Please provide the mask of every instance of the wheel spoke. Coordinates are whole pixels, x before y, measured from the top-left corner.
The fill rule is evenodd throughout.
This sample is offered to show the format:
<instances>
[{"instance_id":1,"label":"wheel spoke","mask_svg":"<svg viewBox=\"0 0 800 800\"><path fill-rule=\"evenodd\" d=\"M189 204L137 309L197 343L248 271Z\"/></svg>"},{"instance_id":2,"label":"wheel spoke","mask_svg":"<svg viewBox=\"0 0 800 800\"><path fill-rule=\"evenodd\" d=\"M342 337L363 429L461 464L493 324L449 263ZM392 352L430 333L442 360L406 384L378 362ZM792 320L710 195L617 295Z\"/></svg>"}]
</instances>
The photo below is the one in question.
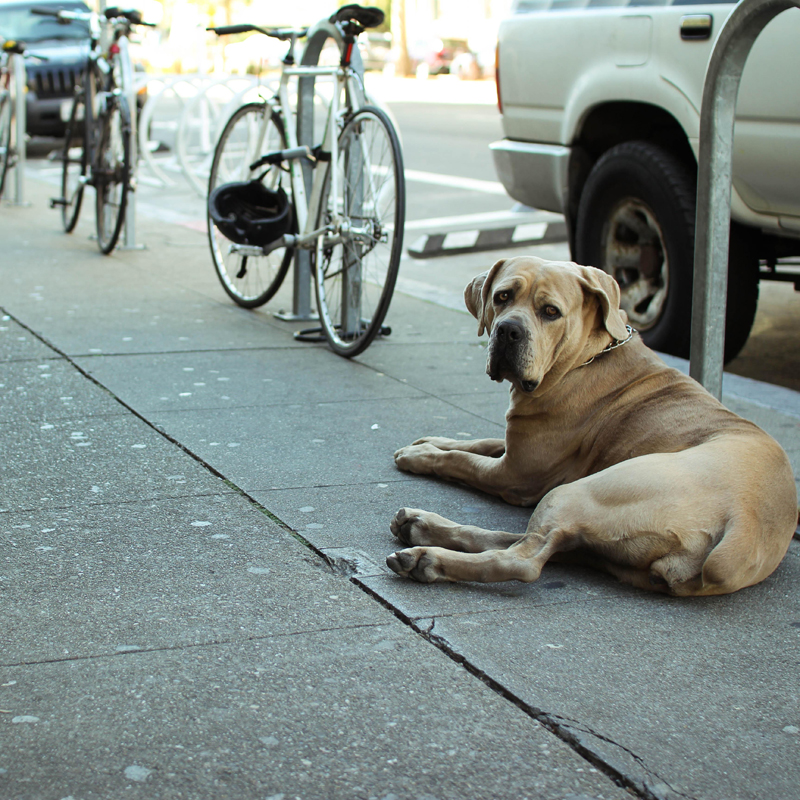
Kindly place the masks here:
<instances>
[{"instance_id":1,"label":"wheel spoke","mask_svg":"<svg viewBox=\"0 0 800 800\"><path fill-rule=\"evenodd\" d=\"M327 220L331 236L341 238L332 247L326 243L326 235L321 236L317 254L316 286L318 308L323 328L332 348L341 355L351 356L363 351L378 333L390 302L399 263L404 213L404 194L401 159L395 135L382 112L369 108L356 113L344 127L339 142L340 162L329 169L337 168L339 197L332 196L330 171L325 183L323 208L326 216L319 221L318 228ZM342 220L341 233L330 223L340 216Z\"/></svg>"}]
</instances>

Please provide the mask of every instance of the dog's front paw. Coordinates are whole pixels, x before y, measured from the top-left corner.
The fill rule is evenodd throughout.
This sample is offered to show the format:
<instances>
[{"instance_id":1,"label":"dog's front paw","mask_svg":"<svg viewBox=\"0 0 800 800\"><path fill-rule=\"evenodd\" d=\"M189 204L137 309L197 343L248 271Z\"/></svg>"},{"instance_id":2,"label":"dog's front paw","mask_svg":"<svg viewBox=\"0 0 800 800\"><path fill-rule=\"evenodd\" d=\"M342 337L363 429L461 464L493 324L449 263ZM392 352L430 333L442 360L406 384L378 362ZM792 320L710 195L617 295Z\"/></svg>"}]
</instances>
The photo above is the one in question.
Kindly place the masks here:
<instances>
[{"instance_id":1,"label":"dog's front paw","mask_svg":"<svg viewBox=\"0 0 800 800\"><path fill-rule=\"evenodd\" d=\"M426 544L430 543L428 538L429 530L424 521L425 512L419 509L401 508L394 516L390 523L390 529L393 535L405 545L410 546Z\"/></svg>"},{"instance_id":2,"label":"dog's front paw","mask_svg":"<svg viewBox=\"0 0 800 800\"><path fill-rule=\"evenodd\" d=\"M438 448L428 443L422 443L420 444L415 444L404 447L395 452L394 456L395 462L398 468L404 471L420 474L430 474L434 473L435 460L441 452Z\"/></svg>"},{"instance_id":3,"label":"dog's front paw","mask_svg":"<svg viewBox=\"0 0 800 800\"><path fill-rule=\"evenodd\" d=\"M443 575L438 565L438 558L426 547L414 547L393 553L386 560L387 566L400 576L409 578L421 583L432 583L442 579Z\"/></svg>"}]
</instances>

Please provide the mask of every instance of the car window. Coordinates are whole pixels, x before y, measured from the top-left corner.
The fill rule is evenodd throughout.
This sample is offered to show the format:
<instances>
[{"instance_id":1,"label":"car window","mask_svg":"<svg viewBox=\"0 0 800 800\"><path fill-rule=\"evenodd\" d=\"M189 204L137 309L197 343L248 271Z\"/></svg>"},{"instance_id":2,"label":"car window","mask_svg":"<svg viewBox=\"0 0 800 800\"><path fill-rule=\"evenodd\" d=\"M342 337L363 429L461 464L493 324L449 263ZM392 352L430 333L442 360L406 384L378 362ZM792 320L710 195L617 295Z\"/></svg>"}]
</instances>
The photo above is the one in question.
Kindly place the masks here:
<instances>
[{"instance_id":1,"label":"car window","mask_svg":"<svg viewBox=\"0 0 800 800\"><path fill-rule=\"evenodd\" d=\"M67 24L61 24L53 17L35 15L31 13L30 8L46 4L33 2L24 4L0 4L0 37L31 43L49 40L74 39L86 39L89 35L88 23L80 22L71 22ZM65 2L46 6L61 9L89 11L85 3Z\"/></svg>"}]
</instances>

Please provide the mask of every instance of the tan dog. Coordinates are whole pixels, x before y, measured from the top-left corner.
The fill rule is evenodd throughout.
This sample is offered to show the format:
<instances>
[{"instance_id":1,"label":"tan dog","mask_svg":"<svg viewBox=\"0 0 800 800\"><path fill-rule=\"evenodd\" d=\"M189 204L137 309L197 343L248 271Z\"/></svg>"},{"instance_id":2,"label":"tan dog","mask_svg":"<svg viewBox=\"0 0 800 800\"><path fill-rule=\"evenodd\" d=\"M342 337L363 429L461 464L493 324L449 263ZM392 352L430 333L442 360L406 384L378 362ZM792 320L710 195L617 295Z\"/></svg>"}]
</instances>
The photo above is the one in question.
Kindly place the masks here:
<instances>
[{"instance_id":1,"label":"tan dog","mask_svg":"<svg viewBox=\"0 0 800 800\"><path fill-rule=\"evenodd\" d=\"M537 506L523 535L462 526L429 512L402 508L390 523L394 535L411 548L390 555L386 562L396 573L421 581L536 581L547 560L574 561L598 567L637 587L679 595L725 594L759 582L774 571L786 552L797 523L797 493L789 461L781 446L759 428L726 409L693 380L668 367L627 328L616 282L600 269L524 257L498 261L489 272L476 277L465 291L466 306L479 321L479 333L490 330L487 371L492 380L511 382L505 440L460 441L428 436L394 454L399 469L460 481L515 505Z\"/></svg>"}]
</instances>

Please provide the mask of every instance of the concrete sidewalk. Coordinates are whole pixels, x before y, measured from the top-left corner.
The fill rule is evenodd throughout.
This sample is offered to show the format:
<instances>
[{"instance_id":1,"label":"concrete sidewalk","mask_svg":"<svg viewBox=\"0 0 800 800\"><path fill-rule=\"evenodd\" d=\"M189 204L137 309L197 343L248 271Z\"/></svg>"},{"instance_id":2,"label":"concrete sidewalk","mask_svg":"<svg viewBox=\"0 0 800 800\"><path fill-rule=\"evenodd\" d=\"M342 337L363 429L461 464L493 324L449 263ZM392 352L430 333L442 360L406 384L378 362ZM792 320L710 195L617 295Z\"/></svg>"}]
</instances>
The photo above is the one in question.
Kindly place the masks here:
<instances>
[{"instance_id":1,"label":"concrete sidewalk","mask_svg":"<svg viewBox=\"0 0 800 800\"><path fill-rule=\"evenodd\" d=\"M72 237L60 232L58 213L46 210L51 187L29 181L30 208L0 208L0 443L1 453L0 798L104 798L555 798L800 798L800 707L798 703L800 542L794 541L779 571L757 587L721 599L677 600L635 591L600 573L551 565L537 584L418 586L388 572L383 558L396 547L387 523L399 506L428 508L460 521L497 529L523 530L529 513L461 487L399 473L391 453L422 434L496 436L502 432L507 390L488 381L472 317L397 293L388 320L395 332L352 362L335 357L324 345L298 344L271 312L290 305L289 286L265 309L249 313L228 301L216 280L202 233L142 218L138 230L148 249L101 256L88 236L93 226L91 203ZM731 375L725 402L778 437L800 475L800 395Z\"/></svg>"}]
</instances>

